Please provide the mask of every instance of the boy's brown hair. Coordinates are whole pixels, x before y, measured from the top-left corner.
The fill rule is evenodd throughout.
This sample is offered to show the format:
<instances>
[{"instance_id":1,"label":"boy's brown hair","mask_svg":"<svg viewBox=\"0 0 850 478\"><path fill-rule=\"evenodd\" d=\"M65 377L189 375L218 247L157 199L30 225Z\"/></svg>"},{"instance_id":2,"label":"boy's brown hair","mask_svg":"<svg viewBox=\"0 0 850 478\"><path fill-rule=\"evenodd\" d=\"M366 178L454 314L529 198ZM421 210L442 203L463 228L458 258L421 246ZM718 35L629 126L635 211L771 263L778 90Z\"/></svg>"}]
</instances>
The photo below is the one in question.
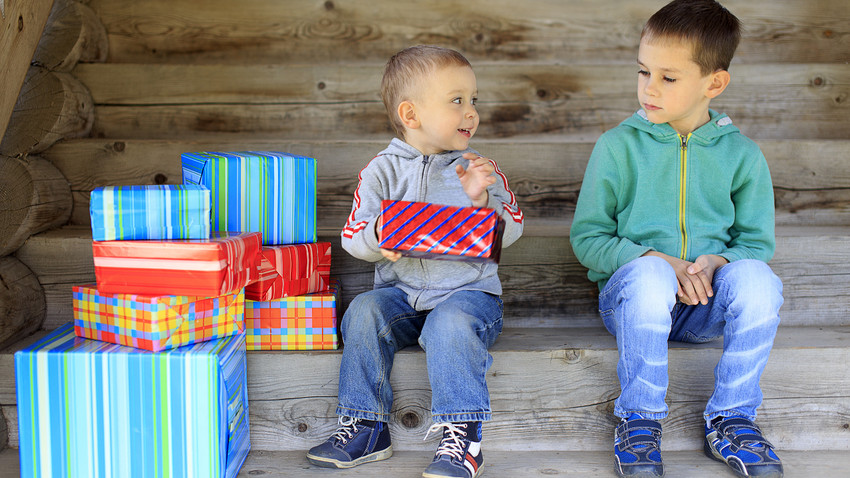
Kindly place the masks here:
<instances>
[{"instance_id":1,"label":"boy's brown hair","mask_svg":"<svg viewBox=\"0 0 850 478\"><path fill-rule=\"evenodd\" d=\"M390 58L386 65L381 84L381 95L393 128L398 137L404 139L404 127L397 113L398 106L401 102L412 99L413 91L417 81L437 68L452 66L466 66L471 68L469 61L459 52L446 48L430 45L417 45L400 51Z\"/></svg>"},{"instance_id":2,"label":"boy's brown hair","mask_svg":"<svg viewBox=\"0 0 850 478\"><path fill-rule=\"evenodd\" d=\"M741 28L739 19L714 0L673 0L654 14L647 22L642 31L641 39L646 37L657 40L674 39L689 42L692 46L692 59L700 68L702 74L707 75L716 71L728 69L741 37Z\"/></svg>"}]
</instances>

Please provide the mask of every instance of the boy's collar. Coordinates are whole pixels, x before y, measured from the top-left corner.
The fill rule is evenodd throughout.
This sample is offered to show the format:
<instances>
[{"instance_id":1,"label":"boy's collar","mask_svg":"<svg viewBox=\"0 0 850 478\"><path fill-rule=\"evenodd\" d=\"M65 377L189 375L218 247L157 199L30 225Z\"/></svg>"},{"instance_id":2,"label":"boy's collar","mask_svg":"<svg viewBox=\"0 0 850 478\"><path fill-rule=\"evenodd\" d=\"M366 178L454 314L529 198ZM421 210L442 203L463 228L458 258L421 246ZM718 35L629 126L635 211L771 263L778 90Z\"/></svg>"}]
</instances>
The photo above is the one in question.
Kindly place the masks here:
<instances>
[{"instance_id":1,"label":"boy's collar","mask_svg":"<svg viewBox=\"0 0 850 478\"><path fill-rule=\"evenodd\" d=\"M732 131L723 129L732 125L735 131L739 129L733 125L732 120L726 114L720 113L710 108L709 111L710 120L705 124L694 130L691 134L708 138L714 137ZM678 133L667 123L656 124L649 121L648 117L645 111L641 108L635 113L650 129L653 134L663 137L672 136L678 136Z\"/></svg>"}]
</instances>

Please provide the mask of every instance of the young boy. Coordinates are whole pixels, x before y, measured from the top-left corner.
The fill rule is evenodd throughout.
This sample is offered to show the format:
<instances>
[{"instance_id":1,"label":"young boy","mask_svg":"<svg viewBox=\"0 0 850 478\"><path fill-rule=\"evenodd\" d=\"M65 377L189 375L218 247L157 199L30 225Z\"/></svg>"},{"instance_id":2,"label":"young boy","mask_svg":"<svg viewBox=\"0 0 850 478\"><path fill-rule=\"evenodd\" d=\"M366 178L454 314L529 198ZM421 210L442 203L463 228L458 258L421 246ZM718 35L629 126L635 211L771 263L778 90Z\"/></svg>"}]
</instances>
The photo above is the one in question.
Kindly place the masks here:
<instances>
[{"instance_id":1,"label":"young boy","mask_svg":"<svg viewBox=\"0 0 850 478\"><path fill-rule=\"evenodd\" d=\"M756 144L742 135L727 116L709 109L709 102L723 92L730 80L729 65L740 38L739 20L714 0L673 0L649 19L642 33L638 55L638 98L642 109L600 137L589 160L571 231L571 242L578 260L589 269L588 277L599 284L599 310L606 328L616 337L619 354L617 370L621 388L613 413L622 419L614 435L615 466L619 476L663 476L660 420L668 414L665 398L668 383L667 340L701 343L723 336L723 352L714 372L714 391L705 407L705 454L725 463L741 476L782 476L782 464L753 421L763 397L759 385L779 322L778 311L783 301L781 282L766 264L775 250L772 185L766 161Z\"/></svg>"},{"instance_id":2,"label":"young boy","mask_svg":"<svg viewBox=\"0 0 850 478\"><path fill-rule=\"evenodd\" d=\"M352 211L342 232L342 247L357 258L376 263L374 290L356 296L339 325L344 343L339 383L339 429L325 442L308 451L308 461L320 466L346 468L391 457L392 450L388 424L393 398L389 380L395 351L417 343L424 349L432 394L432 431L444 430L442 440L423 477L478 477L484 460L481 451L481 422L492 418L485 375L493 360L488 350L502 330L501 286L496 264L414 259L377 247L381 200L390 199L495 209L505 221L503 247L515 242L523 231L523 216L505 179L495 163L467 147L478 126L476 78L468 61L456 51L432 46L417 46L400 51L387 62L382 82L382 97L397 137L361 171Z\"/></svg>"}]
</instances>

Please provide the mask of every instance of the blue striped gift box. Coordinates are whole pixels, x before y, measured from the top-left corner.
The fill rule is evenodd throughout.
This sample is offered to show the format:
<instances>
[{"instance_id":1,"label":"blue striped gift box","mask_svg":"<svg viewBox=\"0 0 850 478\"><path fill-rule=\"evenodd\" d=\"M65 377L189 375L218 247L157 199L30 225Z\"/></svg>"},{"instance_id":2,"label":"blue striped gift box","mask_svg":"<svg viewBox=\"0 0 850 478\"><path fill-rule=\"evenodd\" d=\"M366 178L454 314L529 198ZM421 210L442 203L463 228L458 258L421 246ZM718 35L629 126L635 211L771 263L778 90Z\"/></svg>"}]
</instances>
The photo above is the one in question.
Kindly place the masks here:
<instances>
[{"instance_id":1,"label":"blue striped gift box","mask_svg":"<svg viewBox=\"0 0 850 478\"><path fill-rule=\"evenodd\" d=\"M316 242L316 159L279 152L199 152L182 154L183 183L203 185L212 191L212 230L219 231L262 232L264 245L277 245L311 243Z\"/></svg>"},{"instance_id":2,"label":"blue striped gift box","mask_svg":"<svg viewBox=\"0 0 850 478\"><path fill-rule=\"evenodd\" d=\"M70 323L59 328L34 344L15 353L15 364L21 477L236 477L249 451L245 333L158 353L76 337Z\"/></svg>"},{"instance_id":3,"label":"blue striped gift box","mask_svg":"<svg viewBox=\"0 0 850 478\"><path fill-rule=\"evenodd\" d=\"M90 212L93 240L97 241L114 240L202 239L210 236L210 193L207 188L196 185L147 185L145 186L113 186L96 188L91 192L90 205Z\"/></svg>"}]
</instances>

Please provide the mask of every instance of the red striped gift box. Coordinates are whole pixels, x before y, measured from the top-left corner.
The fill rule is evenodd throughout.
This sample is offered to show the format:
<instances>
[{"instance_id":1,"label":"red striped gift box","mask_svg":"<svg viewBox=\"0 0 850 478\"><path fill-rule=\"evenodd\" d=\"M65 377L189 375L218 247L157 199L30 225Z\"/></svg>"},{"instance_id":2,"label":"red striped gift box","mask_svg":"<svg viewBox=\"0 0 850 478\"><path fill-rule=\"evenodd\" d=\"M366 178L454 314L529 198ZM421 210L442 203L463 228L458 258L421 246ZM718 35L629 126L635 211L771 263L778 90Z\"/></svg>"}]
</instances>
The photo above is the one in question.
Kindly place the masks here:
<instances>
[{"instance_id":1,"label":"red striped gift box","mask_svg":"<svg viewBox=\"0 0 850 478\"><path fill-rule=\"evenodd\" d=\"M215 233L208 239L113 241L93 241L93 251L97 288L101 293L195 296L212 297L227 294L241 289L258 278L262 238L259 232L243 233Z\"/></svg>"},{"instance_id":2,"label":"red striped gift box","mask_svg":"<svg viewBox=\"0 0 850 478\"><path fill-rule=\"evenodd\" d=\"M460 207L418 202L383 200L382 205L379 247L397 251L406 256L423 258L474 261L489 261L499 263L504 223L494 209L469 207Z\"/></svg>"},{"instance_id":3,"label":"red striped gift box","mask_svg":"<svg viewBox=\"0 0 850 478\"><path fill-rule=\"evenodd\" d=\"M266 247L262 249L261 256L260 277L258 281L247 286L245 292L246 299L257 301L265 301L317 292L327 291L330 287L329 280L331 261L331 242L318 242L317 243Z\"/></svg>"}]
</instances>

